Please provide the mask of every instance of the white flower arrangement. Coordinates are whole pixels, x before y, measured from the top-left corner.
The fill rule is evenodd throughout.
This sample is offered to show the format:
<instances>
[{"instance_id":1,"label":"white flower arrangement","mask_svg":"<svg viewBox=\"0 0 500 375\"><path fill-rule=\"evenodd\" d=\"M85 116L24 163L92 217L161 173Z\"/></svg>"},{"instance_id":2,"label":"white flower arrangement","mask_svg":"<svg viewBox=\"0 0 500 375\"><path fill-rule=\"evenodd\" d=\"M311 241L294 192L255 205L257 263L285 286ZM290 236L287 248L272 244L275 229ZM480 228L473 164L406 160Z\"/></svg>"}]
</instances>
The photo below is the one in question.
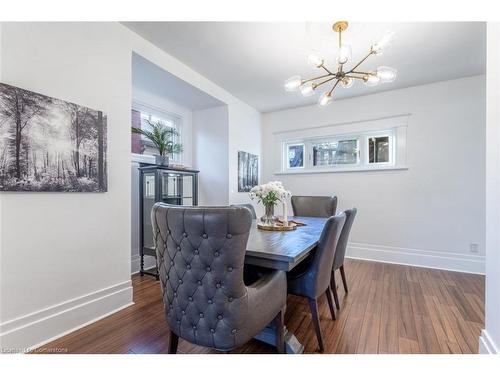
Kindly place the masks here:
<instances>
[{"instance_id":1,"label":"white flower arrangement","mask_svg":"<svg viewBox=\"0 0 500 375\"><path fill-rule=\"evenodd\" d=\"M249 193L251 199L257 199L259 203L262 202L265 206L272 205L276 205L280 201L284 201L287 197L291 196L291 192L285 189L283 185L280 181L272 181L268 183L256 186L251 189Z\"/></svg>"}]
</instances>

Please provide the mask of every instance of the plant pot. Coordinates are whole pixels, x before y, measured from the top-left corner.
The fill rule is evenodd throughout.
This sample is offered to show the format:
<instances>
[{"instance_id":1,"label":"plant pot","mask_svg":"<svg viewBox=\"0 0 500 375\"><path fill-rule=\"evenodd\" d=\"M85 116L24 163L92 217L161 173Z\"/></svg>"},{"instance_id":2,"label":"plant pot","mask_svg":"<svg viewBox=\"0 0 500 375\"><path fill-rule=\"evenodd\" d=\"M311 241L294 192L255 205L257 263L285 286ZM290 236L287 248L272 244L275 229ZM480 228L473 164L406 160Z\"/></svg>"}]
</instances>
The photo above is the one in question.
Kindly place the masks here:
<instances>
[{"instance_id":1,"label":"plant pot","mask_svg":"<svg viewBox=\"0 0 500 375\"><path fill-rule=\"evenodd\" d=\"M164 166L168 166L169 164L169 157L167 156L159 155L155 155L155 163L158 165Z\"/></svg>"},{"instance_id":2,"label":"plant pot","mask_svg":"<svg viewBox=\"0 0 500 375\"><path fill-rule=\"evenodd\" d=\"M260 218L261 222L267 225L273 225L277 222L278 218L274 215L274 209L275 205L274 204L264 205L265 209L265 214Z\"/></svg>"}]
</instances>

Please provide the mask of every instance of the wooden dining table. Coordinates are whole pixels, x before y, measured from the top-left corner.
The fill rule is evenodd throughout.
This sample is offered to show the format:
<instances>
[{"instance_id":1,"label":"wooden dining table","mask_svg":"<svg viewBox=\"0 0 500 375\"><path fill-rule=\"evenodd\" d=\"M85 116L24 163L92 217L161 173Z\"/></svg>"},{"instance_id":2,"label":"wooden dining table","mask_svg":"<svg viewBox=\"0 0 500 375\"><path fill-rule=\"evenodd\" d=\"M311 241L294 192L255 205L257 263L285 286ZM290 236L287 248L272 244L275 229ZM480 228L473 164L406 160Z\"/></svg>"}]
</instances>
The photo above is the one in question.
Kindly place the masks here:
<instances>
[{"instance_id":1,"label":"wooden dining table","mask_svg":"<svg viewBox=\"0 0 500 375\"><path fill-rule=\"evenodd\" d=\"M316 247L327 219L325 218L307 217L301 217L295 216L288 219L305 224L304 226L298 226L295 230L289 231L270 231L258 229L256 220L253 221L247 245L245 260L245 264L247 264L286 272L290 271L303 261L312 250ZM285 326L285 340L287 353L303 353L304 347L295 336L292 332L288 331ZM256 339L270 344L275 345L275 340L274 327L270 326L255 337Z\"/></svg>"}]
</instances>

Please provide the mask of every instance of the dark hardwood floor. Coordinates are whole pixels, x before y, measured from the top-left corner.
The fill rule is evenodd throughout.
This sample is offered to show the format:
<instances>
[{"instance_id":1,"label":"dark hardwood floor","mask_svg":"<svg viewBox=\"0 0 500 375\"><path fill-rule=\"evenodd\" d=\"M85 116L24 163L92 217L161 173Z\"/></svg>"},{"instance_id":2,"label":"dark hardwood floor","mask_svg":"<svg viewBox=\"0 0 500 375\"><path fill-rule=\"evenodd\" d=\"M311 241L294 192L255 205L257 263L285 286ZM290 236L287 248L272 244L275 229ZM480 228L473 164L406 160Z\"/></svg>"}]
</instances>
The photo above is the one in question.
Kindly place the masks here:
<instances>
[{"instance_id":1,"label":"dark hardwood floor","mask_svg":"<svg viewBox=\"0 0 500 375\"><path fill-rule=\"evenodd\" d=\"M480 331L484 325L484 276L356 260L346 260L345 266L350 293L345 296L339 276L337 282L341 308L335 321L331 320L326 299L322 297L319 302L319 308L326 353L477 353ZM68 353L167 353L168 333L163 310L159 282L148 276L141 277L136 275L133 279L135 305L45 345L44 348L66 348ZM289 296L285 321L287 326L305 346L306 353L316 353L317 343L307 301L297 297ZM274 348L253 340L234 353L275 353ZM214 353L214 351L192 345L180 339L178 352L187 353Z\"/></svg>"}]
</instances>

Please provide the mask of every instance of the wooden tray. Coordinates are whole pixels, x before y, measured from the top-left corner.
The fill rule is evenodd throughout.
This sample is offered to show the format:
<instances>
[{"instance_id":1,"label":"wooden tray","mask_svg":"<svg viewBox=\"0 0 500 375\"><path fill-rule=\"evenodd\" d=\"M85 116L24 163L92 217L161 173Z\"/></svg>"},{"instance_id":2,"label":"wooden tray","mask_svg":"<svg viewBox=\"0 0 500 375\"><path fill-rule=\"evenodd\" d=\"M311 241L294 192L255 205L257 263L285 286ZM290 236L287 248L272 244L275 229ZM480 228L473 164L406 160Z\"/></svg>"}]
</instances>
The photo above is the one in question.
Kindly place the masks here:
<instances>
[{"instance_id":1,"label":"wooden tray","mask_svg":"<svg viewBox=\"0 0 500 375\"><path fill-rule=\"evenodd\" d=\"M296 229L298 225L294 223L290 222L288 226L284 226L284 225L278 222L277 224L271 225L267 225L263 223L259 222L257 225L258 229L270 231L291 231Z\"/></svg>"}]
</instances>

